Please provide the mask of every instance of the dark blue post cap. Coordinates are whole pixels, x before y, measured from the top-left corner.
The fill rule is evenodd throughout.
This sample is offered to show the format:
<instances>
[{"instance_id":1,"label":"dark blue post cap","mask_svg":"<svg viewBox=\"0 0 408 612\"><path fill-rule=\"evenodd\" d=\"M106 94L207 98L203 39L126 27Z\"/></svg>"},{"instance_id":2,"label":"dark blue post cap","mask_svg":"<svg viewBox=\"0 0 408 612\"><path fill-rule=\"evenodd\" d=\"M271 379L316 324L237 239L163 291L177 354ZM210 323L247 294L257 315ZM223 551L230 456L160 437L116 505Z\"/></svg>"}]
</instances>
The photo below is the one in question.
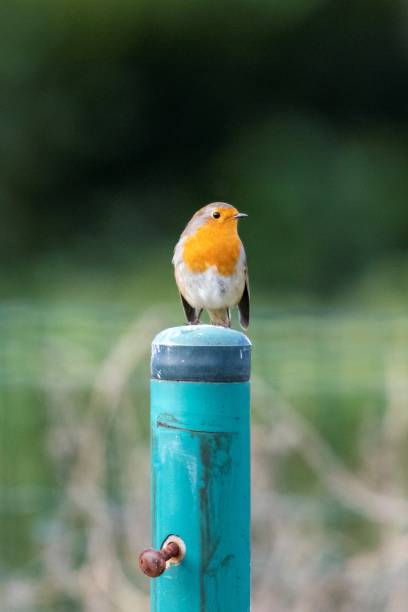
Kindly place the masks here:
<instances>
[{"instance_id":1,"label":"dark blue post cap","mask_svg":"<svg viewBox=\"0 0 408 612\"><path fill-rule=\"evenodd\" d=\"M244 382L250 379L251 354L251 344L248 338L240 332L219 326L205 325L185 325L164 330L155 337L152 344L151 375L153 379L173 381L218 382Z\"/></svg>"}]
</instances>

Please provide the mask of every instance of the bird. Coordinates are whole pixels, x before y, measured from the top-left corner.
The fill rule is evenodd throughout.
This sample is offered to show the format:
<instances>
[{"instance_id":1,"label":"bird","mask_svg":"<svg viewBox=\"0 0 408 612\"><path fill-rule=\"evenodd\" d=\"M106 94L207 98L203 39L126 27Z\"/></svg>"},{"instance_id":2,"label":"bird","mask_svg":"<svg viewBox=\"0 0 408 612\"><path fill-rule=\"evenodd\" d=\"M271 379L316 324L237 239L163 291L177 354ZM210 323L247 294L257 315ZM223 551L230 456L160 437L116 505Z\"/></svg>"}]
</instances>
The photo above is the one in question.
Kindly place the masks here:
<instances>
[{"instance_id":1,"label":"bird","mask_svg":"<svg viewBox=\"0 0 408 612\"><path fill-rule=\"evenodd\" d=\"M214 202L203 207L195 213L182 233L175 247L173 259L175 278L188 324L199 324L203 308L208 311L211 324L227 327L231 327L231 319L230 308L238 306L240 326L245 330L249 327L250 303L248 272L245 250L238 234L238 220L248 216L226 202Z\"/></svg>"}]
</instances>

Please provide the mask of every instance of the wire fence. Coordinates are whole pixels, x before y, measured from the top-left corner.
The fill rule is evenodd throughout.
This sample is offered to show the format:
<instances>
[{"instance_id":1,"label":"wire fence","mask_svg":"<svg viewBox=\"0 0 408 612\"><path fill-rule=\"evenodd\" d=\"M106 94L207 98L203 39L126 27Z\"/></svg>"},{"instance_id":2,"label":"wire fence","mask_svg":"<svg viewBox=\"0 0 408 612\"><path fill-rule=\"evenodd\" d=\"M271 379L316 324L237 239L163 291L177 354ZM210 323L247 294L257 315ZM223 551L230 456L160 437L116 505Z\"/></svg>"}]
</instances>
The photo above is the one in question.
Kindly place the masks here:
<instances>
[{"instance_id":1,"label":"wire fence","mask_svg":"<svg viewBox=\"0 0 408 612\"><path fill-rule=\"evenodd\" d=\"M253 373L253 612L381 612L405 612L408 599L408 505L406 472L408 429L408 316L371 316L342 312L281 313L269 310L256 312L249 334L254 346ZM175 311L165 305L136 315L126 307L111 305L86 306L9 303L0 307L0 599L2 612L103 612L148 610L148 583L137 571L137 552L149 542L149 355L151 339L157 331L179 320Z\"/></svg>"}]
</instances>

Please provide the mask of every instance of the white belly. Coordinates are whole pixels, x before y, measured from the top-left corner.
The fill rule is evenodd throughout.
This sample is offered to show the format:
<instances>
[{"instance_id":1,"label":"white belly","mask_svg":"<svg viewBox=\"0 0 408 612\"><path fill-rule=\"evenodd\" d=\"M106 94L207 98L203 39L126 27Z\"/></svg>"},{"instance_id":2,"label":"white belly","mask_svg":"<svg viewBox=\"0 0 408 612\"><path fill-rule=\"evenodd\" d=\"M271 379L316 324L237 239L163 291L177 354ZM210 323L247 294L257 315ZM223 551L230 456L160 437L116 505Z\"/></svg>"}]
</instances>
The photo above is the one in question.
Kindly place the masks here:
<instances>
[{"instance_id":1,"label":"white belly","mask_svg":"<svg viewBox=\"0 0 408 612\"><path fill-rule=\"evenodd\" d=\"M228 276L219 275L214 265L201 273L194 273L189 270L184 263L179 262L175 270L177 283L185 299L196 309L218 309L234 306L238 304L243 294L245 283L245 279L244 266L238 264L236 272L232 275Z\"/></svg>"}]
</instances>

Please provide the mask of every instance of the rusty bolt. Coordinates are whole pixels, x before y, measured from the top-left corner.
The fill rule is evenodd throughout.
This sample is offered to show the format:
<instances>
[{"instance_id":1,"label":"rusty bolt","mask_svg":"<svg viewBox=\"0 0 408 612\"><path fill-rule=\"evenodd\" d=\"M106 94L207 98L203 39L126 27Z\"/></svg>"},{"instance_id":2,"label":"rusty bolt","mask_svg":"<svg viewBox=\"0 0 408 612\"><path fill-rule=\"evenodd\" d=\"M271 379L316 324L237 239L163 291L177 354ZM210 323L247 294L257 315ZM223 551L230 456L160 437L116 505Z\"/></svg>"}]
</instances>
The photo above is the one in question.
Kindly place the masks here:
<instances>
[{"instance_id":1,"label":"rusty bolt","mask_svg":"<svg viewBox=\"0 0 408 612\"><path fill-rule=\"evenodd\" d=\"M170 541L160 550L150 549L146 549L139 555L139 566L142 572L152 578L160 576L166 570L166 562L172 558L178 556L180 552L179 545L175 542Z\"/></svg>"}]
</instances>

